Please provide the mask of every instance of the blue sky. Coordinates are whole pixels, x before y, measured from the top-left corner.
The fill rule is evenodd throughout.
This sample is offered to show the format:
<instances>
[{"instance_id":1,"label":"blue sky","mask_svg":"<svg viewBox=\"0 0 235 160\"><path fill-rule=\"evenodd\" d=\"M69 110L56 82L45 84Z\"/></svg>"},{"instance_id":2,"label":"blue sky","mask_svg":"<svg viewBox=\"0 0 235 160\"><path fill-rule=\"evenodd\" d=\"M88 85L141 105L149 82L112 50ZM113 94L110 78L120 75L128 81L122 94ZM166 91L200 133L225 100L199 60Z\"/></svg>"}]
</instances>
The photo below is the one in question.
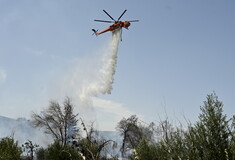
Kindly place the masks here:
<instances>
[{"instance_id":1,"label":"blue sky","mask_svg":"<svg viewBox=\"0 0 235 160\"><path fill-rule=\"evenodd\" d=\"M235 2L231 0L224 1L220 0L195 0L191 1L179 0L119 1L112 1L102 0L98 1L54 0L49 0L32 1L28 0L16 1L0 0L0 115L13 118L22 117L30 118L32 111L39 112L48 105L48 101L52 99L63 101L65 96L71 96L78 112L82 112L81 116L91 116L98 121L98 127L104 130L114 129L116 124L124 116L136 114L147 122L159 122L159 116L162 120L167 115L173 121L185 121L184 116L193 122L197 120L200 108L207 95L214 91L224 103L224 112L230 116L234 114L235 70L235 44ZM107 10L116 19L127 8L127 11L122 20L140 19L140 23L132 23L129 31L123 30L123 40L119 45L116 73L114 77L113 92L109 95L99 95L92 100L88 110L77 101L77 91L82 83L87 77L91 77L94 72L93 68L102 54L102 50L107 44L111 37L111 33L107 33L98 37L92 36L91 29L105 29L109 24L93 22L94 19L110 20L108 16L104 14L103 9ZM79 77L72 83L73 77ZM83 112L93 112L87 115Z\"/></svg>"}]
</instances>

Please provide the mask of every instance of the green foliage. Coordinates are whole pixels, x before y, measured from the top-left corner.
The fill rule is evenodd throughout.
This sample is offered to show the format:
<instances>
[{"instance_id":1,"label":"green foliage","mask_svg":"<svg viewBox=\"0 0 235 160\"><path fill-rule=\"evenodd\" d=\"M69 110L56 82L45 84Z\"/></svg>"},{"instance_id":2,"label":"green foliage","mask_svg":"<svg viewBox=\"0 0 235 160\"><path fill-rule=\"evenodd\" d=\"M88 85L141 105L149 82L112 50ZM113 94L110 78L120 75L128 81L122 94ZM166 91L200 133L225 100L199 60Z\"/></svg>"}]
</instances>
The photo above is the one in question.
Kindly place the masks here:
<instances>
[{"instance_id":1,"label":"green foliage","mask_svg":"<svg viewBox=\"0 0 235 160\"><path fill-rule=\"evenodd\" d=\"M176 159L183 160L207 160L211 159L216 160L231 160L235 159L235 117L233 117L231 126L230 123L231 119L227 120L227 116L223 114L223 103L219 101L217 96L213 92L213 94L208 95L206 100L201 108L202 113L199 116L199 121L194 125L189 125L187 130L185 130L178 128L173 133L163 132L168 134L163 137L164 138L153 146L149 145L146 141L142 140L137 149L137 155L138 159L143 160L147 159L162 160ZM164 131L165 126L162 126Z\"/></svg>"},{"instance_id":2,"label":"green foliage","mask_svg":"<svg viewBox=\"0 0 235 160\"><path fill-rule=\"evenodd\" d=\"M45 160L45 149L43 148L39 148L36 152L36 154L37 160Z\"/></svg>"},{"instance_id":3,"label":"green foliage","mask_svg":"<svg viewBox=\"0 0 235 160\"><path fill-rule=\"evenodd\" d=\"M134 155L134 159L145 160L157 160L157 153L156 146L153 144L148 144L147 140L143 138L140 143L137 149L133 151L135 152Z\"/></svg>"},{"instance_id":4,"label":"green foliage","mask_svg":"<svg viewBox=\"0 0 235 160\"><path fill-rule=\"evenodd\" d=\"M167 144L167 152L171 154L170 155L171 159L186 159L186 155L185 152L186 150L184 137L183 136L184 133L181 128L180 130L179 128L174 132L173 132L171 136L170 135L169 139L164 143Z\"/></svg>"},{"instance_id":5,"label":"green foliage","mask_svg":"<svg viewBox=\"0 0 235 160\"><path fill-rule=\"evenodd\" d=\"M229 120L226 120L226 115L223 115L223 106L222 102L219 101L217 96L214 94L212 94L207 96L207 101L204 102L204 106L200 107L202 112L199 116L200 121L196 123L194 135L197 140L194 145L198 152L201 159L210 159L217 160L226 159L226 155L225 150L229 152L231 152L231 147L230 149L229 142L231 137L229 125Z\"/></svg>"},{"instance_id":6,"label":"green foliage","mask_svg":"<svg viewBox=\"0 0 235 160\"><path fill-rule=\"evenodd\" d=\"M18 142L15 142L13 138L5 137L0 140L0 160L19 160L20 158L20 156L22 152L21 148L18 146Z\"/></svg>"},{"instance_id":7,"label":"green foliage","mask_svg":"<svg viewBox=\"0 0 235 160\"><path fill-rule=\"evenodd\" d=\"M168 136L164 138L158 142L154 145L155 149L155 159L165 160L172 159L187 159L187 149L185 145L184 132L182 129L177 128L176 131L173 132Z\"/></svg>"},{"instance_id":8,"label":"green foliage","mask_svg":"<svg viewBox=\"0 0 235 160\"><path fill-rule=\"evenodd\" d=\"M162 139L157 142L153 141L154 129L155 125L153 123L149 126L143 125L138 118L134 115L126 119L124 117L118 124L117 129L123 137L123 142L120 149L123 157L128 157L132 160L213 160L235 160L235 115L231 119L227 119L227 116L223 114L223 103L219 100L215 93L214 93L207 96L203 104L204 105L200 107L201 111L198 118L200 119L193 125L189 123L187 129L175 128L166 120L159 124L162 137ZM73 146L66 144L72 135L69 131L72 129L73 133L77 132L76 128L68 128L71 127L75 127L77 122L76 115L74 115L70 101L66 101L67 106L64 110L66 114L63 119L53 123L61 122L58 128L54 127L51 131L55 131L61 127L60 134L55 136L61 137L46 149L41 148L36 151L38 145L34 145L30 140L21 146L29 153L31 159L33 159L33 152L36 152L37 160L82 160L86 157L86 160L97 160L108 159L101 153L112 146L110 145L116 146L113 140L106 140L99 137L98 133L92 126L88 130L81 119L83 130L86 134L85 138L80 137L79 139L75 140L73 138ZM13 138L6 137L0 140L0 160L21 160L22 149L18 146L18 142L15 142ZM53 104L54 111L49 113L57 114L55 110L60 108L58 104ZM129 149L133 149L133 154L131 155L125 154ZM46 121L52 123L53 118L51 117Z\"/></svg>"},{"instance_id":9,"label":"green foliage","mask_svg":"<svg viewBox=\"0 0 235 160\"><path fill-rule=\"evenodd\" d=\"M48 147L46 151L45 158L47 160L82 160L82 158L78 151L70 146L68 145L61 145L59 141L55 141L53 144Z\"/></svg>"},{"instance_id":10,"label":"green foliage","mask_svg":"<svg viewBox=\"0 0 235 160\"><path fill-rule=\"evenodd\" d=\"M230 144L231 148L231 151L233 152L229 153L228 152L228 156L233 158L231 159L235 159L235 114L232 119L231 132L232 136Z\"/></svg>"},{"instance_id":11,"label":"green foliage","mask_svg":"<svg viewBox=\"0 0 235 160\"><path fill-rule=\"evenodd\" d=\"M195 128L190 125L189 124L188 129L184 134L185 142L185 146L187 149L185 153L186 153L187 160L188 159L192 159L201 160L201 156L200 158L198 147L196 147L198 143L200 146L198 139L197 132L196 128Z\"/></svg>"},{"instance_id":12,"label":"green foliage","mask_svg":"<svg viewBox=\"0 0 235 160\"><path fill-rule=\"evenodd\" d=\"M88 139L81 139L83 140L79 141L79 149L88 160L91 160L99 157L100 153L99 149L99 145L95 142L91 141Z\"/></svg>"}]
</instances>

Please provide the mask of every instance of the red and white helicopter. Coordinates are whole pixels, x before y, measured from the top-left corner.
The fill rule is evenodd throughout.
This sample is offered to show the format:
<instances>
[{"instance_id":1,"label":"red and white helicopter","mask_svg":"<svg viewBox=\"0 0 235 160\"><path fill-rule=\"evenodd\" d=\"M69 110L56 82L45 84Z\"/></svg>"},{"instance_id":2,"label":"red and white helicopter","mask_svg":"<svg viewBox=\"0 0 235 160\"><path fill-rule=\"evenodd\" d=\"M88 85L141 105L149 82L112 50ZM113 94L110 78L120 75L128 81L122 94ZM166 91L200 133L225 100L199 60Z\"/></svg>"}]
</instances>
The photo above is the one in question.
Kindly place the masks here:
<instances>
[{"instance_id":1,"label":"red and white helicopter","mask_svg":"<svg viewBox=\"0 0 235 160\"><path fill-rule=\"evenodd\" d=\"M115 31L115 30L124 28L128 30L128 27L132 24L129 22L139 22L139 20L132 20L124 21L120 21L121 17L124 15L127 10L124 10L124 11L118 19L116 20L108 13L104 10L103 10L112 20L113 21L99 20L93 20L97 22L113 23L112 25L100 32L97 31L99 30L92 29L92 30L96 36L104 33L110 31Z\"/></svg>"}]
</instances>

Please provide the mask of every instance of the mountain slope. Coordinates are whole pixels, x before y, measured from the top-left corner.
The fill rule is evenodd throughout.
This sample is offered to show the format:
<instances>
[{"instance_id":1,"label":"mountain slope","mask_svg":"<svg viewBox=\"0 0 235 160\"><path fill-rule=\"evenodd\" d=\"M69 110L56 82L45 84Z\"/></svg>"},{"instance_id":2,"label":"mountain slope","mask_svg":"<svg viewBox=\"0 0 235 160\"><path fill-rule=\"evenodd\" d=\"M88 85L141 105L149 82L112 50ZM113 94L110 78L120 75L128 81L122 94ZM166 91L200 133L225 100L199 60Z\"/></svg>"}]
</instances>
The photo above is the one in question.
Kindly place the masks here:
<instances>
[{"instance_id":1,"label":"mountain slope","mask_svg":"<svg viewBox=\"0 0 235 160\"><path fill-rule=\"evenodd\" d=\"M52 138L49 136L43 133L43 131L33 127L30 121L23 118L13 119L1 116L0 117L0 138L7 137L12 137L20 143L18 144L22 144L29 140L33 141L32 142L44 147L45 146L46 146L52 142Z\"/></svg>"}]
</instances>

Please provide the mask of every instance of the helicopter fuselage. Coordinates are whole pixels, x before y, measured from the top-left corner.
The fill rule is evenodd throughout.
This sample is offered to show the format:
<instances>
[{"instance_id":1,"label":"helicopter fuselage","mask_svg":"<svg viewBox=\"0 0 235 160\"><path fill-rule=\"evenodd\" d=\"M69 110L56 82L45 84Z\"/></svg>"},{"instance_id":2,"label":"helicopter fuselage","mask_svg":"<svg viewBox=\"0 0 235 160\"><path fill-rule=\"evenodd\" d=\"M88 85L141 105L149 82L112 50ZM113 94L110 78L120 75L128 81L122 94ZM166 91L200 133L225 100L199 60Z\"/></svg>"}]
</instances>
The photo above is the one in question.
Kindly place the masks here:
<instances>
[{"instance_id":1,"label":"helicopter fuselage","mask_svg":"<svg viewBox=\"0 0 235 160\"><path fill-rule=\"evenodd\" d=\"M99 35L106 32L111 31L118 30L116 29L121 29L123 27L127 29L128 29L128 27L132 24L128 21L120 21L116 23L115 23L107 28L100 32L96 32L97 35Z\"/></svg>"}]
</instances>

